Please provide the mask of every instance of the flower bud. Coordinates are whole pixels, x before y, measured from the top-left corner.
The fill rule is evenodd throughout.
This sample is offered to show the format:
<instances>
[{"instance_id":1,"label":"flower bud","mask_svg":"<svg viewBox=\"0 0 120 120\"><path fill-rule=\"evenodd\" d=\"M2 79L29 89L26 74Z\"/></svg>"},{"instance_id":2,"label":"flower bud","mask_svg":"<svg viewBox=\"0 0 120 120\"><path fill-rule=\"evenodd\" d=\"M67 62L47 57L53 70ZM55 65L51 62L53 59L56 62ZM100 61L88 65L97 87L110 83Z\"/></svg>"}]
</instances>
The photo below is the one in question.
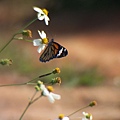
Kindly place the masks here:
<instances>
[{"instance_id":1,"label":"flower bud","mask_svg":"<svg viewBox=\"0 0 120 120\"><path fill-rule=\"evenodd\" d=\"M39 86L35 86L36 91L40 91L40 87Z\"/></svg>"},{"instance_id":2,"label":"flower bud","mask_svg":"<svg viewBox=\"0 0 120 120\"><path fill-rule=\"evenodd\" d=\"M55 68L53 71L53 74L60 73L60 69L59 68Z\"/></svg>"},{"instance_id":3,"label":"flower bud","mask_svg":"<svg viewBox=\"0 0 120 120\"><path fill-rule=\"evenodd\" d=\"M22 33L22 35L28 37L32 38L32 32L29 30L23 30Z\"/></svg>"},{"instance_id":4,"label":"flower bud","mask_svg":"<svg viewBox=\"0 0 120 120\"><path fill-rule=\"evenodd\" d=\"M10 59L1 59L0 62L1 65L9 65L7 66L12 65L12 62L14 62Z\"/></svg>"},{"instance_id":5,"label":"flower bud","mask_svg":"<svg viewBox=\"0 0 120 120\"><path fill-rule=\"evenodd\" d=\"M43 83L44 82L38 81L37 82L37 86L39 86L40 87Z\"/></svg>"},{"instance_id":6,"label":"flower bud","mask_svg":"<svg viewBox=\"0 0 120 120\"><path fill-rule=\"evenodd\" d=\"M61 78L59 77L55 77L57 78L52 79L50 83L53 85L53 84L57 84L57 82L60 86L61 82Z\"/></svg>"},{"instance_id":7,"label":"flower bud","mask_svg":"<svg viewBox=\"0 0 120 120\"><path fill-rule=\"evenodd\" d=\"M98 104L97 103L96 101L91 101L93 102L90 102L89 106L92 107Z\"/></svg>"}]
</instances>

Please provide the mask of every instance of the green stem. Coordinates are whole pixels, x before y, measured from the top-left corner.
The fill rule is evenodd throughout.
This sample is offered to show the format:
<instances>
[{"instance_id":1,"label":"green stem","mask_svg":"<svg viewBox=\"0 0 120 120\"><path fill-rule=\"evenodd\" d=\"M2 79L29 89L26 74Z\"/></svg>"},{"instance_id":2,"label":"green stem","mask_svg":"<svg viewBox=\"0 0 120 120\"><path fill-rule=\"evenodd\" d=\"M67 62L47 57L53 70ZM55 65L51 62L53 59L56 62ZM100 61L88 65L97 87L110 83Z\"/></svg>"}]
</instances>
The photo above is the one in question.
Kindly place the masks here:
<instances>
[{"instance_id":1,"label":"green stem","mask_svg":"<svg viewBox=\"0 0 120 120\"><path fill-rule=\"evenodd\" d=\"M7 47L14 38L18 33L14 34L13 36L8 42L0 51L0 53Z\"/></svg>"},{"instance_id":2,"label":"green stem","mask_svg":"<svg viewBox=\"0 0 120 120\"><path fill-rule=\"evenodd\" d=\"M79 109L72 113L67 116L68 117L69 117L81 110L86 108L90 106L88 105L84 107Z\"/></svg>"},{"instance_id":3,"label":"green stem","mask_svg":"<svg viewBox=\"0 0 120 120\"><path fill-rule=\"evenodd\" d=\"M17 84L10 84L0 85L0 87L6 87L13 86L17 86L26 85L28 83L19 83Z\"/></svg>"},{"instance_id":4,"label":"green stem","mask_svg":"<svg viewBox=\"0 0 120 120\"><path fill-rule=\"evenodd\" d=\"M21 31L25 29L37 20L38 18L37 17L34 19L25 26L19 31Z\"/></svg>"},{"instance_id":5,"label":"green stem","mask_svg":"<svg viewBox=\"0 0 120 120\"><path fill-rule=\"evenodd\" d=\"M39 76L39 78L41 78L52 74L54 72L52 72Z\"/></svg>"},{"instance_id":6,"label":"green stem","mask_svg":"<svg viewBox=\"0 0 120 120\"><path fill-rule=\"evenodd\" d=\"M27 85L31 84L30 81L36 81L34 80L39 79L37 78L39 77L35 78L27 82L15 84L10 84L0 85L0 87L5 87L14 86L18 86Z\"/></svg>"},{"instance_id":7,"label":"green stem","mask_svg":"<svg viewBox=\"0 0 120 120\"><path fill-rule=\"evenodd\" d=\"M29 42L34 42L31 40L21 39L14 37L15 40L19 40Z\"/></svg>"},{"instance_id":8,"label":"green stem","mask_svg":"<svg viewBox=\"0 0 120 120\"><path fill-rule=\"evenodd\" d=\"M30 106L33 102L33 100L37 92L36 90L35 92L31 98L28 104L20 117L20 119L18 120L22 120L23 117L26 112Z\"/></svg>"},{"instance_id":9,"label":"green stem","mask_svg":"<svg viewBox=\"0 0 120 120\"><path fill-rule=\"evenodd\" d=\"M32 104L36 101L42 97L42 95L39 96L35 99L32 101L31 100L31 104Z\"/></svg>"},{"instance_id":10,"label":"green stem","mask_svg":"<svg viewBox=\"0 0 120 120\"><path fill-rule=\"evenodd\" d=\"M27 82L28 83L34 82L36 79L40 78L45 77L52 74L52 72L46 74L39 76L39 77L34 79Z\"/></svg>"},{"instance_id":11,"label":"green stem","mask_svg":"<svg viewBox=\"0 0 120 120\"><path fill-rule=\"evenodd\" d=\"M18 86L27 85L31 85L33 81L34 82L36 81L36 80L49 75L53 73L51 72L46 74L45 74L31 80L27 82L15 84L10 84L0 85L0 87L5 87L14 86ZM34 84L34 83L33 83L33 84Z\"/></svg>"},{"instance_id":12,"label":"green stem","mask_svg":"<svg viewBox=\"0 0 120 120\"><path fill-rule=\"evenodd\" d=\"M8 41L6 45L4 46L3 47L0 51L0 53L9 45L16 35L22 32L22 30L26 29L27 27L31 25L31 24L37 20L37 18L34 19L30 22L24 27L16 33L14 34L12 38Z\"/></svg>"}]
</instances>

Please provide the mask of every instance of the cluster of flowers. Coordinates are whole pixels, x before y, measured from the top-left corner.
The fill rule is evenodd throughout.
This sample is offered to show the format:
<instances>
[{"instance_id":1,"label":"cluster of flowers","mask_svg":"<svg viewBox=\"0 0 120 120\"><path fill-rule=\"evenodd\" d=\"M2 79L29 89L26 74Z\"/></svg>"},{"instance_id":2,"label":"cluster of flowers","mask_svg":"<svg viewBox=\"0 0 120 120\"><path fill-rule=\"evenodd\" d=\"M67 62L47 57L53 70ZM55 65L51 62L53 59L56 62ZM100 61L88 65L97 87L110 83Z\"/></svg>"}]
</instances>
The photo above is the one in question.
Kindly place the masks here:
<instances>
[{"instance_id":1,"label":"cluster of flowers","mask_svg":"<svg viewBox=\"0 0 120 120\"><path fill-rule=\"evenodd\" d=\"M41 39L35 39L31 42L33 42L33 46L38 46L38 49L37 50L39 54L42 50L44 50L45 47L48 43L49 42L45 32L43 30L41 31L38 30L38 33ZM48 16L48 11L45 9L41 9L37 7L33 7L33 8L37 13L37 19L40 20L44 20L46 25L48 25L50 20ZM16 33L8 43L10 43L13 39L20 40L24 40L30 42L32 41L30 40L26 40L23 38L28 37L32 38L32 32L29 30L22 30L22 32L20 32ZM13 61L10 59L1 59L0 62L1 65L8 65L8 66L12 64ZM22 37L15 37L16 35L20 35L18 34L22 34ZM7 43L6 46L1 49L0 52L8 45Z\"/></svg>"},{"instance_id":2,"label":"cluster of flowers","mask_svg":"<svg viewBox=\"0 0 120 120\"><path fill-rule=\"evenodd\" d=\"M92 118L92 114L84 112L83 111L83 115L82 120L92 120L93 116ZM70 120L70 118L66 116L63 115L65 114L61 114L57 117L59 118L55 120Z\"/></svg>"},{"instance_id":3,"label":"cluster of flowers","mask_svg":"<svg viewBox=\"0 0 120 120\"><path fill-rule=\"evenodd\" d=\"M43 30L41 33L38 29L39 36L40 34L41 39L37 39L33 40L33 44L34 46L38 46L38 50L37 50L39 54L42 50L44 50L45 47L48 42L48 40L46 36L46 34Z\"/></svg>"},{"instance_id":4,"label":"cluster of flowers","mask_svg":"<svg viewBox=\"0 0 120 120\"><path fill-rule=\"evenodd\" d=\"M39 54L42 50L43 50L48 42L48 38L46 37L46 33L43 31L40 32L38 29L39 37L40 35L41 39L37 39L33 40L33 44L34 46L38 46L38 50L37 50ZM48 11L45 9L41 9L37 7L33 7L33 9L37 12L37 16L38 20L45 20L45 24L48 25L50 20L48 16Z\"/></svg>"},{"instance_id":5,"label":"cluster of flowers","mask_svg":"<svg viewBox=\"0 0 120 120\"><path fill-rule=\"evenodd\" d=\"M61 99L61 96L57 94L53 93L54 90L52 86L47 86L47 87L42 83L44 82L38 81L36 86L35 87L36 91L41 91L41 96L43 96L47 97L50 102L53 103L54 103L56 98L58 100ZM57 83L58 84L60 85L61 84L61 80L58 76L56 79L54 79L50 82L52 85ZM60 73L60 69L59 68L55 68L52 72L53 74Z\"/></svg>"}]
</instances>

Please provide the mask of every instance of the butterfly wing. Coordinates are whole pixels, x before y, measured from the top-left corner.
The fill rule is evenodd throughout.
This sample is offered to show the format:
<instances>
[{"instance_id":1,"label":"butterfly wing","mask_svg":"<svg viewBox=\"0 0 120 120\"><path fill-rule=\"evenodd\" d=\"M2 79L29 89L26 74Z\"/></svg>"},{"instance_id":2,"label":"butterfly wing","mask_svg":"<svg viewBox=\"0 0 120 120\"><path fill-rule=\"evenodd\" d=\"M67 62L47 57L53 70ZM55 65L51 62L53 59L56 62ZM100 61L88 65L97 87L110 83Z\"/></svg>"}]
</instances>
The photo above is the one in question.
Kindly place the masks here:
<instances>
[{"instance_id":1,"label":"butterfly wing","mask_svg":"<svg viewBox=\"0 0 120 120\"><path fill-rule=\"evenodd\" d=\"M67 49L62 46L56 42L53 41L53 38L51 42L49 42L48 46L47 46L42 54L39 59L41 62L47 62L52 59L54 58L58 58L65 57L68 53Z\"/></svg>"}]
</instances>

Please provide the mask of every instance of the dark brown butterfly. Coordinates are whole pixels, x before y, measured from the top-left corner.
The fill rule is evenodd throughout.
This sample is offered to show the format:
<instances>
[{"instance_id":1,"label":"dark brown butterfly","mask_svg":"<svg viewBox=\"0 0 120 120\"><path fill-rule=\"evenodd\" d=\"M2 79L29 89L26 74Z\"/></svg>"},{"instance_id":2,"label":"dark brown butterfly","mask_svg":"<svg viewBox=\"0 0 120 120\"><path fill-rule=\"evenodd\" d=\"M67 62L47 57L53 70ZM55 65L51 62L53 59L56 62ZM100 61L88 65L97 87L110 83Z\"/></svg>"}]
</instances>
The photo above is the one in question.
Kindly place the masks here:
<instances>
[{"instance_id":1,"label":"dark brown butterfly","mask_svg":"<svg viewBox=\"0 0 120 120\"><path fill-rule=\"evenodd\" d=\"M48 44L48 45L43 52L39 59L41 62L47 62L51 60L51 59L64 57L68 55L68 53L67 49L62 46L56 42L54 42L53 38Z\"/></svg>"}]
</instances>

